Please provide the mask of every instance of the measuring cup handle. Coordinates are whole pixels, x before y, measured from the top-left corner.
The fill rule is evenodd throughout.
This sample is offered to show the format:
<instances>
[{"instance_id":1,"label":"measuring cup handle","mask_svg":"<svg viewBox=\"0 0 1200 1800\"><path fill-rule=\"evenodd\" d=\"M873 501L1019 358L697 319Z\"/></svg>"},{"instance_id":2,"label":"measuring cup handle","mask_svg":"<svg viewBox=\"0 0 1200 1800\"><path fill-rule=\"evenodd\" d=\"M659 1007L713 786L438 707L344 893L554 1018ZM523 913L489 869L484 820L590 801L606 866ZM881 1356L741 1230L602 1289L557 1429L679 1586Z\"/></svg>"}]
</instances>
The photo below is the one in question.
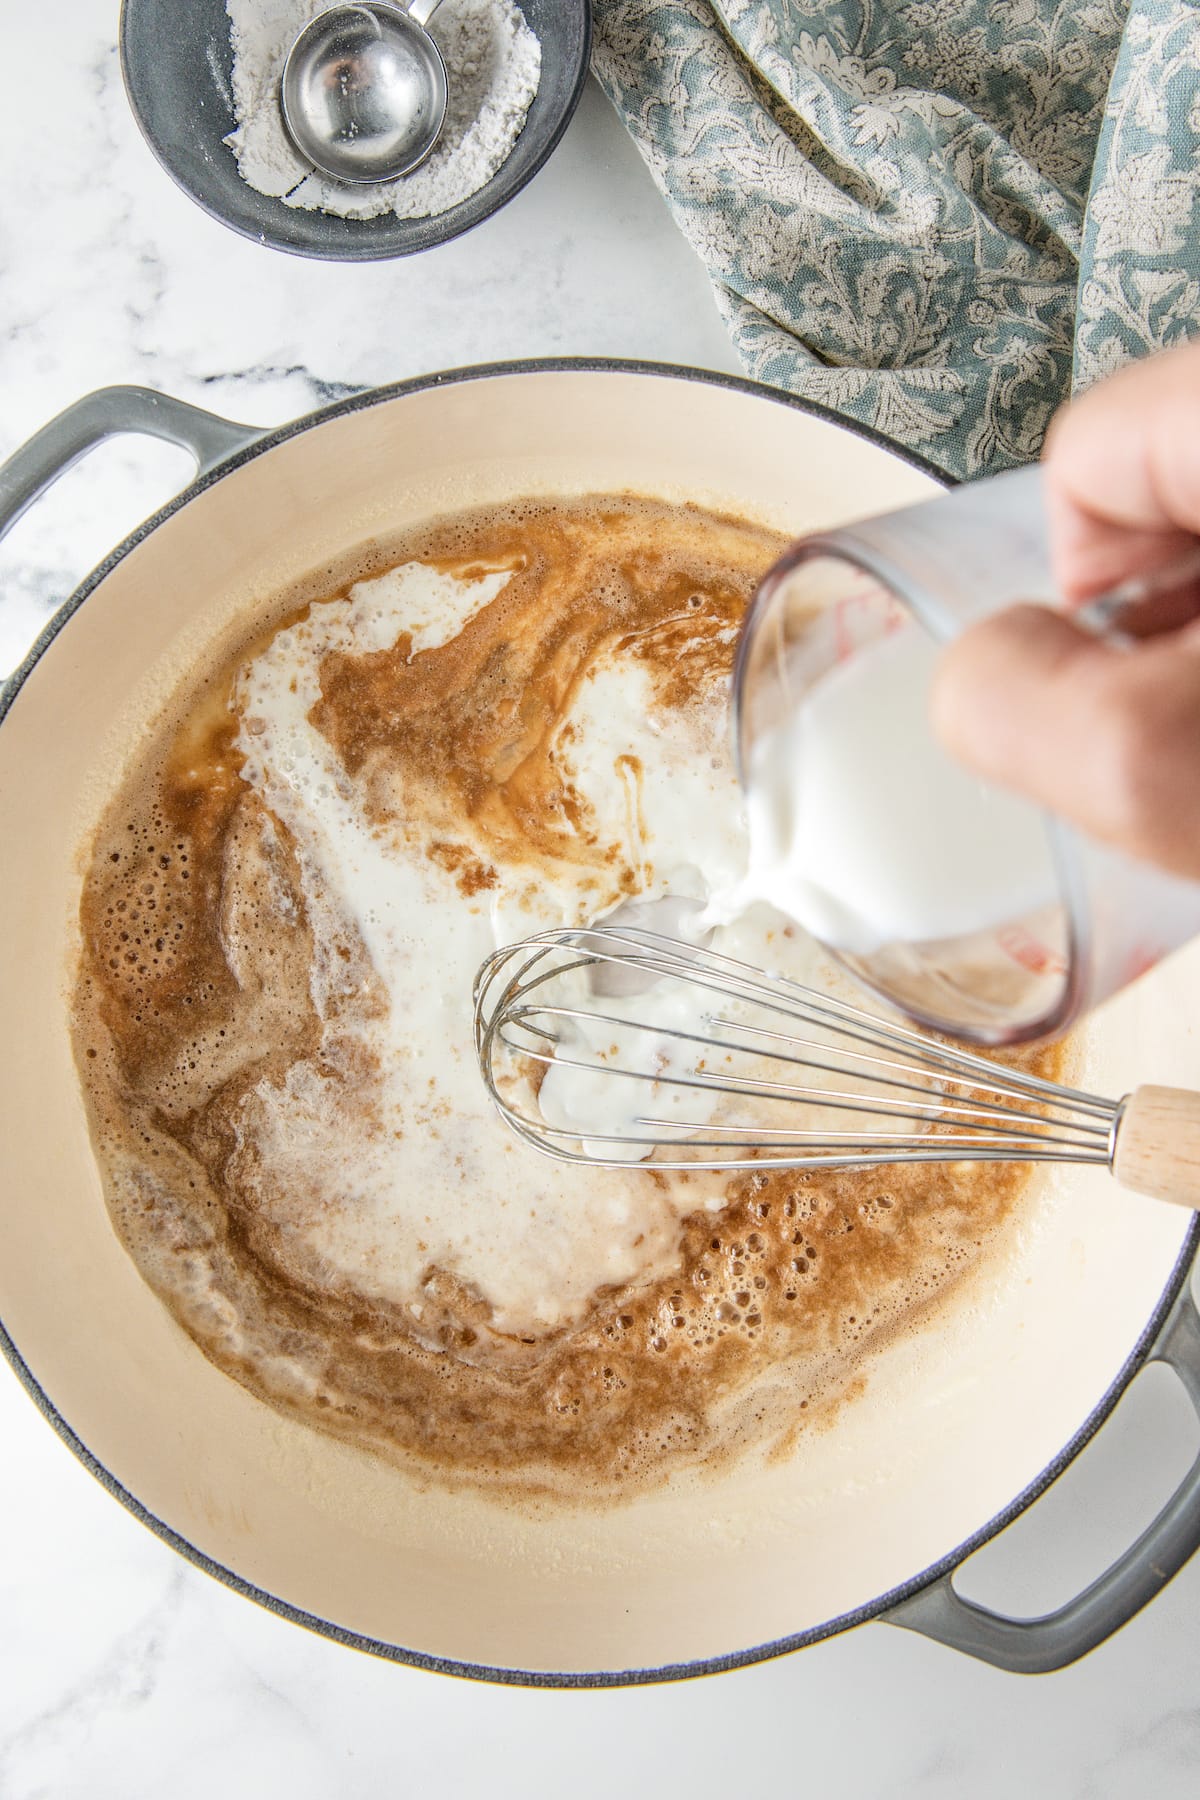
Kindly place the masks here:
<instances>
[{"instance_id":1,"label":"measuring cup handle","mask_svg":"<svg viewBox=\"0 0 1200 1800\"><path fill-rule=\"evenodd\" d=\"M1026 1620L1010 1618L962 1598L954 1589L951 1570L881 1616L886 1623L917 1632L995 1666L1018 1673L1044 1673L1066 1667L1111 1637L1161 1591L1200 1545L1200 1455L1172 1496L1151 1524L1115 1563L1070 1603L1042 1617ZM1164 1362L1176 1372L1200 1417L1200 1316L1185 1285L1146 1360Z\"/></svg>"}]
</instances>

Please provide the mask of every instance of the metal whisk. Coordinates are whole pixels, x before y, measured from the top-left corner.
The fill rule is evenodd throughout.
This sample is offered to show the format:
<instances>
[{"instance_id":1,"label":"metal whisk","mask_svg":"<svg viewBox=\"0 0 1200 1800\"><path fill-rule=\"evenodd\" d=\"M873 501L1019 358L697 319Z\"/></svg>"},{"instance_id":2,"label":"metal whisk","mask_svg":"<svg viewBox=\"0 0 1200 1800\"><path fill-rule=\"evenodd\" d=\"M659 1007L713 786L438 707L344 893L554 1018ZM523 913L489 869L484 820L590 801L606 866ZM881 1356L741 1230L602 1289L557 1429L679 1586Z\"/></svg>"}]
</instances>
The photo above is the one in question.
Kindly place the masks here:
<instances>
[{"instance_id":1,"label":"metal whisk","mask_svg":"<svg viewBox=\"0 0 1200 1800\"><path fill-rule=\"evenodd\" d=\"M1108 1166L1125 1187L1200 1207L1200 1095L1174 1088L1142 1087L1120 1101L1078 1091L953 1047L859 1007L741 962L647 930L598 926L543 932L492 954L481 966L475 982L475 1042L482 1074L496 1108L519 1137L545 1154L570 1162L626 1167L641 1160L659 1169L845 1168L916 1162L1004 1161Z\"/></svg>"}]
</instances>

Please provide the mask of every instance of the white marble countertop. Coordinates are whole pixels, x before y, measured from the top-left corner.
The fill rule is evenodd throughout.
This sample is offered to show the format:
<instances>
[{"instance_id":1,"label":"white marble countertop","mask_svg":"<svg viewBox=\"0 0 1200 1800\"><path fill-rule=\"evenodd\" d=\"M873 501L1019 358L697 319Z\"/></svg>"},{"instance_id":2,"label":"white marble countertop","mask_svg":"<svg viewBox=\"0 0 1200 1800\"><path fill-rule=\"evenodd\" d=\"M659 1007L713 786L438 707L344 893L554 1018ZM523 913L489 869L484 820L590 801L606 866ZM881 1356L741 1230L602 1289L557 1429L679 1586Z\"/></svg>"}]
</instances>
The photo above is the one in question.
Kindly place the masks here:
<instances>
[{"instance_id":1,"label":"white marble countertop","mask_svg":"<svg viewBox=\"0 0 1200 1800\"><path fill-rule=\"evenodd\" d=\"M754 1789L862 1800L909 1795L924 1800L1184 1800L1200 1790L1200 1565L1190 1566L1134 1624L1071 1671L1037 1680L1006 1676L898 1631L872 1625L801 1654L715 1680L651 1689L566 1693L488 1688L374 1661L277 1620L185 1564L106 1495L45 1425L15 1379L0 1366L0 1794L3 1800L180 1800L444 1795L609 1800L618 1792L714 1797ZM511 207L467 238L408 261L354 267L303 262L257 248L212 222L172 186L140 139L125 107L115 52L116 0L59 0L54 35L56 137L46 138L47 101L36 71L47 46L39 8L9 8L9 93L0 132L0 457L68 401L106 382L140 381L253 423L279 422L350 389L471 362L548 353L637 356L729 369L736 367L704 278L598 89L591 86L556 157ZM1146 1521L1194 1450L1197 1431L1169 1377L1145 1377L1111 1426L1041 1506L972 1564L966 1591L1027 1614L1066 1598ZM182 453L122 440L71 472L0 548L0 674L20 658L39 625L78 577L188 474Z\"/></svg>"}]
</instances>

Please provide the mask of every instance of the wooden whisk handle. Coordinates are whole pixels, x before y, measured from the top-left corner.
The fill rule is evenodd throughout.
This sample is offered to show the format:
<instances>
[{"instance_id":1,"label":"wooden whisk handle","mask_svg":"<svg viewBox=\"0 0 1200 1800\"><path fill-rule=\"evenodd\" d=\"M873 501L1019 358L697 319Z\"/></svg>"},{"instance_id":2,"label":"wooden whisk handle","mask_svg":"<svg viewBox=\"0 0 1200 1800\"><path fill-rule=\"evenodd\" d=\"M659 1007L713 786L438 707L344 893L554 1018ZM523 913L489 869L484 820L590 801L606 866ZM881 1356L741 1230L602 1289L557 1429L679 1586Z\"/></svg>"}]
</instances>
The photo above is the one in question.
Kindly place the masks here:
<instances>
[{"instance_id":1,"label":"wooden whisk handle","mask_svg":"<svg viewBox=\"0 0 1200 1800\"><path fill-rule=\"evenodd\" d=\"M1112 1164L1114 1176L1122 1186L1141 1194L1200 1210L1200 1092L1146 1084L1125 1098L1118 1124Z\"/></svg>"}]
</instances>

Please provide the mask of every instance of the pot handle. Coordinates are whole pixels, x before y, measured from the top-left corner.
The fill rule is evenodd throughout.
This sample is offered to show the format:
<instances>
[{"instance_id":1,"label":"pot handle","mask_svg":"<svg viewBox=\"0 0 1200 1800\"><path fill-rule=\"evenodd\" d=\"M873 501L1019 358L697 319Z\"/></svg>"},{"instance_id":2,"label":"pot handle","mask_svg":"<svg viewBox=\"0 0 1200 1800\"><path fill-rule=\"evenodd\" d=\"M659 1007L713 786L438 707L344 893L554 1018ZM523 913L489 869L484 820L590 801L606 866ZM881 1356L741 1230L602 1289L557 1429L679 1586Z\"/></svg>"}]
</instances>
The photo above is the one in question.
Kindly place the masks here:
<instances>
[{"instance_id":1,"label":"pot handle","mask_svg":"<svg viewBox=\"0 0 1200 1800\"><path fill-rule=\"evenodd\" d=\"M1042 1617L1025 1620L1009 1618L964 1599L955 1592L950 1571L881 1615L884 1622L912 1630L1000 1668L1019 1673L1046 1673L1066 1667L1113 1635L1155 1597L1200 1545L1200 1460L1198 1456L1174 1494L1139 1538L1109 1569L1068 1604ZM1200 1318L1186 1283L1145 1360L1163 1362L1175 1371L1200 1417Z\"/></svg>"},{"instance_id":2,"label":"pot handle","mask_svg":"<svg viewBox=\"0 0 1200 1800\"><path fill-rule=\"evenodd\" d=\"M261 435L261 429L230 421L172 397L143 387L130 385L105 387L82 398L50 420L0 466L0 539L51 484L89 450L111 436L129 433L149 435L176 444L192 453L200 476Z\"/></svg>"}]
</instances>

